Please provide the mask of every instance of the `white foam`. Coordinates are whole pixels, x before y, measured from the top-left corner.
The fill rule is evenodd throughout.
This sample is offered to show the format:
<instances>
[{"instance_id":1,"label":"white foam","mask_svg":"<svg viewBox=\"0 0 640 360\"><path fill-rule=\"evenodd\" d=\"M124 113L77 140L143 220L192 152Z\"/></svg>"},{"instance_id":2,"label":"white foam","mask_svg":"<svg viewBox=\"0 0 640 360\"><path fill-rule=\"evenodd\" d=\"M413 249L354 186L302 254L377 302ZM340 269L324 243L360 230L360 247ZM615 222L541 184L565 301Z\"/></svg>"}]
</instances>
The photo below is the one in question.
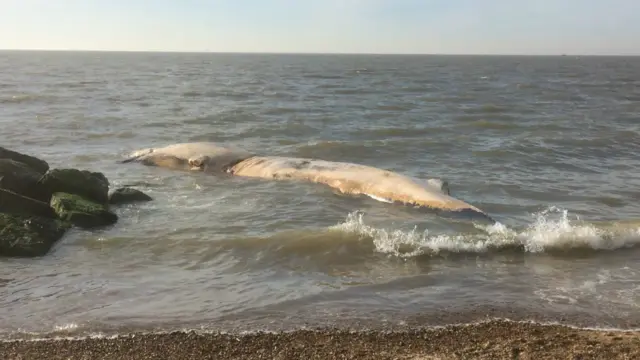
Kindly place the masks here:
<instances>
[{"instance_id":1,"label":"white foam","mask_svg":"<svg viewBox=\"0 0 640 360\"><path fill-rule=\"evenodd\" d=\"M535 219L534 223L515 236L525 246L525 251L534 253L554 249L587 248L598 250L612 250L640 245L640 227L623 227L599 228L592 224L583 222L578 219L571 221L568 215L568 211L553 207L534 215Z\"/></svg>"},{"instance_id":2,"label":"white foam","mask_svg":"<svg viewBox=\"0 0 640 360\"><path fill-rule=\"evenodd\" d=\"M77 330L78 326L76 323L69 323L67 324L57 325L54 327L54 331L58 332L69 331Z\"/></svg>"},{"instance_id":3,"label":"white foam","mask_svg":"<svg viewBox=\"0 0 640 360\"><path fill-rule=\"evenodd\" d=\"M474 252L478 253L507 247L522 248L524 252L537 253L553 250L572 249L612 250L640 245L640 225L633 227L612 226L606 228L583 222L578 219L570 220L567 210L552 207L534 215L532 223L520 231L512 229L500 223L488 226L475 225L482 232L474 233L448 234L430 234L428 230L420 232L415 229L408 231L378 228L365 224L362 212L350 213L344 222L331 228L372 238L377 251L401 257L412 257L427 253L450 252Z\"/></svg>"},{"instance_id":4,"label":"white foam","mask_svg":"<svg viewBox=\"0 0 640 360\"><path fill-rule=\"evenodd\" d=\"M178 332L183 333L194 333L198 335L230 335L235 336L237 340L244 336L252 336L258 334L283 334L294 333L300 331L317 332L319 333L325 331L325 329L302 326L285 330L273 330L263 329L247 330L236 332L202 328L185 328L178 330L140 331L133 333L124 333L107 335L98 332L75 336L46 336L46 334L39 334L43 337L16 339L4 339L0 338L0 342L4 343L23 342L68 341L81 341L89 339L121 339L134 338L138 336L164 335ZM445 325L437 325L421 327L423 329L442 329L456 327L471 327L493 322L493 321L548 326L560 326L578 330L615 332L621 334L629 334L640 331L637 327L625 329L608 326L579 326L568 324L564 324L558 321L515 320L502 317L489 316L484 319L470 322L455 322ZM400 329L369 329L365 327L360 329L344 329L347 333L354 334L380 333L383 334L399 334L405 332ZM407 324L403 322L399 325L404 326Z\"/></svg>"}]
</instances>

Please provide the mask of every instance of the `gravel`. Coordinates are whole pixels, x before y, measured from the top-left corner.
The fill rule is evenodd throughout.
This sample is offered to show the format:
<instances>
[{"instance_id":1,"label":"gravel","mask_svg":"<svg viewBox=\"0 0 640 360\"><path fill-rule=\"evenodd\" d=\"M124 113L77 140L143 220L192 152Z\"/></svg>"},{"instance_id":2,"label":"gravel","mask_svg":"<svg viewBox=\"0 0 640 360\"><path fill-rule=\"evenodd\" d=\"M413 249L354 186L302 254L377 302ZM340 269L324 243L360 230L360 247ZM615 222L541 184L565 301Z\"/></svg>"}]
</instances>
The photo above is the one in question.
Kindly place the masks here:
<instances>
[{"instance_id":1,"label":"gravel","mask_svg":"<svg viewBox=\"0 0 640 360\"><path fill-rule=\"evenodd\" d=\"M620 331L585 330L556 325L543 325L525 322L492 321L471 325L460 325L398 332L374 331L318 330L303 330L275 333L257 333L245 335L227 334L206 334L193 332L177 332L158 334L148 334L136 333L109 338L52 339L40 340L20 340L0 342L0 358L5 359L214 359L222 360L229 359L409 359L417 360L436 359L640 359L640 332Z\"/></svg>"}]
</instances>

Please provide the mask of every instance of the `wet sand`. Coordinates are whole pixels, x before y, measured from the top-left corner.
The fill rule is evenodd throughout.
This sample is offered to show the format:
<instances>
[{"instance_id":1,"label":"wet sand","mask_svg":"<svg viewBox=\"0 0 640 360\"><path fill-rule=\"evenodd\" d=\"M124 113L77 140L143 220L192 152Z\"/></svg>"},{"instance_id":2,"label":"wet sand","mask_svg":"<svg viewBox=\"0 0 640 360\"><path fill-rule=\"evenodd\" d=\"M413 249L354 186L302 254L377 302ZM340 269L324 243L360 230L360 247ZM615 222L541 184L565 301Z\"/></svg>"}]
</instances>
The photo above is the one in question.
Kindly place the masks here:
<instances>
[{"instance_id":1,"label":"wet sand","mask_svg":"<svg viewBox=\"0 0 640 360\"><path fill-rule=\"evenodd\" d=\"M316 331L306 330L276 333L259 333L247 335L201 334L194 332L177 332L161 334L134 334L112 338L92 338L69 340L12 341L0 343L0 358L5 359L234 359L411 359L634 359L640 358L640 331L603 331L577 329L558 325L543 325L531 323L496 320L472 325L457 325L440 328L420 329L399 332L327 330Z\"/></svg>"}]
</instances>

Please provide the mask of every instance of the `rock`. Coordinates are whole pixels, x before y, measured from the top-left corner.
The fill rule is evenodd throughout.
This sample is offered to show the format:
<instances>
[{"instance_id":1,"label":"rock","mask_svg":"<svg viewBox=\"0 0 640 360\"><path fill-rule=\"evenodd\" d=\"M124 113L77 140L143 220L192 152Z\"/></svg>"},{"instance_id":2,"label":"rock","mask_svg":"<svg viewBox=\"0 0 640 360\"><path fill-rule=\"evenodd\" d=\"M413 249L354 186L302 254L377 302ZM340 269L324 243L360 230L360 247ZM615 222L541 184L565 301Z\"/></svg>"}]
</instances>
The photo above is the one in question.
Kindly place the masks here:
<instances>
[{"instance_id":1,"label":"rock","mask_svg":"<svg viewBox=\"0 0 640 360\"><path fill-rule=\"evenodd\" d=\"M71 225L55 219L49 219L33 216L0 213L0 256L11 257L36 257L45 255L58 240L60 240Z\"/></svg>"},{"instance_id":2,"label":"rock","mask_svg":"<svg viewBox=\"0 0 640 360\"><path fill-rule=\"evenodd\" d=\"M105 205L99 204L86 199L78 195L59 192L53 194L50 204L60 219L71 223L74 225L85 229L115 224L118 220L118 216L107 209Z\"/></svg>"},{"instance_id":3,"label":"rock","mask_svg":"<svg viewBox=\"0 0 640 360\"><path fill-rule=\"evenodd\" d=\"M43 160L27 155L23 154L1 147L0 148L0 159L8 159L23 163L25 164L42 175L49 170L49 166L47 162Z\"/></svg>"},{"instance_id":4,"label":"rock","mask_svg":"<svg viewBox=\"0 0 640 360\"><path fill-rule=\"evenodd\" d=\"M59 192L78 195L94 202L101 204L108 204L109 180L101 173L75 169L53 169L44 174L40 181L40 185L45 188L53 194Z\"/></svg>"},{"instance_id":5,"label":"rock","mask_svg":"<svg viewBox=\"0 0 640 360\"><path fill-rule=\"evenodd\" d=\"M50 218L55 218L56 214L50 206L49 204L41 201L30 198L5 189L0 189L0 212L6 213L38 216Z\"/></svg>"},{"instance_id":6,"label":"rock","mask_svg":"<svg viewBox=\"0 0 640 360\"><path fill-rule=\"evenodd\" d=\"M109 204L123 204L135 202L145 201L149 201L153 200L150 196L146 194L139 190L128 187L122 187L115 190L109 194Z\"/></svg>"},{"instance_id":7,"label":"rock","mask_svg":"<svg viewBox=\"0 0 640 360\"><path fill-rule=\"evenodd\" d=\"M0 188L5 189L24 196L48 203L51 195L49 191L39 184L42 174L32 168L24 163L9 159L0 159Z\"/></svg>"}]
</instances>

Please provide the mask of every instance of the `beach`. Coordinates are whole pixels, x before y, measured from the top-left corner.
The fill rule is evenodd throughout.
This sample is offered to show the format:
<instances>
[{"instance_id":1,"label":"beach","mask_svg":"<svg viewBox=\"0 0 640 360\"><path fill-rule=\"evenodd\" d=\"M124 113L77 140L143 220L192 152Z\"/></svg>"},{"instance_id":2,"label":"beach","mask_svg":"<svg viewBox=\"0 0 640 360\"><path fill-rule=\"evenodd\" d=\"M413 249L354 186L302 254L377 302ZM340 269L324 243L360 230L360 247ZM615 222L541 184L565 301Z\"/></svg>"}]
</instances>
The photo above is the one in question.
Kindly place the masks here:
<instances>
[{"instance_id":1,"label":"beach","mask_svg":"<svg viewBox=\"0 0 640 360\"><path fill-rule=\"evenodd\" d=\"M446 327L395 332L375 331L316 330L299 330L288 332L237 335L227 334L200 334L194 331L159 334L132 334L109 338L96 338L1 342L0 353L3 359L170 359L308 359L470 359L637 359L640 355L640 331L585 330L563 326L496 320L471 325L452 325Z\"/></svg>"}]
</instances>

